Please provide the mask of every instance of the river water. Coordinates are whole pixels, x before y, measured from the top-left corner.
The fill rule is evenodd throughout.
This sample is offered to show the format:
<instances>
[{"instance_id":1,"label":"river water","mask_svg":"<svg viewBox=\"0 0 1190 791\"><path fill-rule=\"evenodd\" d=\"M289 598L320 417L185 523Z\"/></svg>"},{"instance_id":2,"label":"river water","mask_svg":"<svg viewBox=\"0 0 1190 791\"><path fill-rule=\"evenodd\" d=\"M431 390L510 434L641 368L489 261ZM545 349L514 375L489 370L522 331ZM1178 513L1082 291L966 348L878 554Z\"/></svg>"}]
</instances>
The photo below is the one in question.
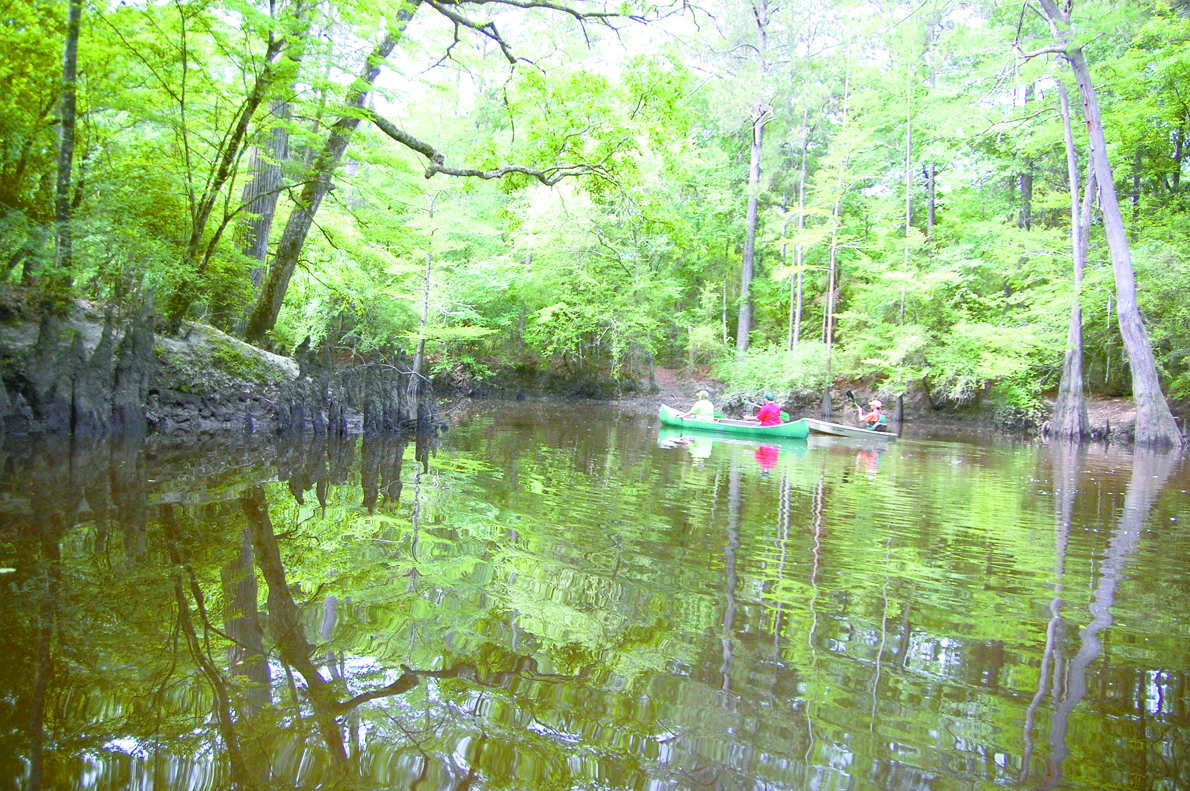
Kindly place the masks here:
<instances>
[{"instance_id":1,"label":"river water","mask_svg":"<svg viewBox=\"0 0 1190 791\"><path fill-rule=\"evenodd\" d=\"M914 430L886 448L824 438L764 445L660 431L657 419L586 404L497 403L466 407L443 437L212 444L179 449L130 441L5 441L0 471L0 784L43 788L778 789L1190 789L1190 498L1190 474L1182 458L1096 445L1075 449L1012 438Z\"/></svg>"}]
</instances>

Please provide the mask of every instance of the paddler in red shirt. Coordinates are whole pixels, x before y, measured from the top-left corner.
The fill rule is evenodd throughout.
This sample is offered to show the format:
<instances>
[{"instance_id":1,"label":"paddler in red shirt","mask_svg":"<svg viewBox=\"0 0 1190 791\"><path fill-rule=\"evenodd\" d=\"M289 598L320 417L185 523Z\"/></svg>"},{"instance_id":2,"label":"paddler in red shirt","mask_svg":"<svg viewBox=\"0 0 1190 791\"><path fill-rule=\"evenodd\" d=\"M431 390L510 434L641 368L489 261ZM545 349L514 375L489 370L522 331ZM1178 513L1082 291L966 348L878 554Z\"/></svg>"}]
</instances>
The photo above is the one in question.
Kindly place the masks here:
<instances>
[{"instance_id":1,"label":"paddler in red shirt","mask_svg":"<svg viewBox=\"0 0 1190 791\"><path fill-rule=\"evenodd\" d=\"M782 424L780 407L775 402L773 395L767 393L764 397L765 401L755 416L750 416L744 419L760 421L761 426L773 426Z\"/></svg>"}]
</instances>

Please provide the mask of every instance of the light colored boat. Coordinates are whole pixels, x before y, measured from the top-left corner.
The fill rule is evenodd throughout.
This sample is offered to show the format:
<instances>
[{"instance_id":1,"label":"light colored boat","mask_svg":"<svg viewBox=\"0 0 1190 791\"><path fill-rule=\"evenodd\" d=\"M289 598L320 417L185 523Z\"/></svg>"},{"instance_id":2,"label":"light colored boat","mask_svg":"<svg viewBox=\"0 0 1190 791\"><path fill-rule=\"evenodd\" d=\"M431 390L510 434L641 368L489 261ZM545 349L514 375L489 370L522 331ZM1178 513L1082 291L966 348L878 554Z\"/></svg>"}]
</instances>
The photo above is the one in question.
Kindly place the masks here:
<instances>
[{"instance_id":1,"label":"light colored boat","mask_svg":"<svg viewBox=\"0 0 1190 791\"><path fill-rule=\"evenodd\" d=\"M874 430L808 418L804 418L799 422L804 422L811 433L854 438L876 441L890 441L897 438L898 434L885 430Z\"/></svg>"}]
</instances>

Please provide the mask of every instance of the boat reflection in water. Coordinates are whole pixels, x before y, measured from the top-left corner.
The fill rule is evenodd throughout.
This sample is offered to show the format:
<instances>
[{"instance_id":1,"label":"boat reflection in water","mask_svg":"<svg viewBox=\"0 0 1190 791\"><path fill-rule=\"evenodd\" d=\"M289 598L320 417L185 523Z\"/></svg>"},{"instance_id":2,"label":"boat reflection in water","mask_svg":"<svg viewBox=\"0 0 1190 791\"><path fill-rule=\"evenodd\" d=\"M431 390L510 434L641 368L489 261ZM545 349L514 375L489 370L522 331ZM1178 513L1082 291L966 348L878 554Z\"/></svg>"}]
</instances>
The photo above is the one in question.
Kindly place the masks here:
<instances>
[{"instance_id":1,"label":"boat reflection in water","mask_svg":"<svg viewBox=\"0 0 1190 791\"><path fill-rule=\"evenodd\" d=\"M602 407L538 403L462 407L441 447L407 438L328 439L170 447L138 441L7 441L0 449L0 713L0 786L21 788L439 788L723 789L1061 787L1190 788L1190 663L1185 650L1190 592L1190 476L1180 458L1095 446L1073 450L1002 437L912 439L878 447L841 437L771 442L658 429L659 418Z\"/></svg>"},{"instance_id":2,"label":"boat reflection in water","mask_svg":"<svg viewBox=\"0 0 1190 791\"><path fill-rule=\"evenodd\" d=\"M768 473L776 468L784 451L787 458L804 455L810 447L806 439L750 438L746 436L713 435L708 432L690 430L672 426L663 425L658 428L657 444L660 449L685 448L697 464L704 464L709 459L716 444L739 453L752 448L754 459L762 472Z\"/></svg>"}]
</instances>

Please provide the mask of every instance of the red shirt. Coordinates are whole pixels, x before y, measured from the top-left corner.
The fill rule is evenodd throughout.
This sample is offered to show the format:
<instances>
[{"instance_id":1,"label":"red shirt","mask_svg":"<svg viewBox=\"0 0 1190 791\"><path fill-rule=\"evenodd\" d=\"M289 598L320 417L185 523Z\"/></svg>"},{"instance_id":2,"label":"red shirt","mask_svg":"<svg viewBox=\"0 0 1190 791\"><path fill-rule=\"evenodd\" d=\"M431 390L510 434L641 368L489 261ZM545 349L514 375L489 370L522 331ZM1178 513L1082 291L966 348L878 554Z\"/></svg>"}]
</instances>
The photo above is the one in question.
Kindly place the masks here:
<instances>
[{"instance_id":1,"label":"red shirt","mask_svg":"<svg viewBox=\"0 0 1190 791\"><path fill-rule=\"evenodd\" d=\"M781 424L781 411L779 406L774 402L769 402L760 408L756 416L762 426L769 426Z\"/></svg>"}]
</instances>

